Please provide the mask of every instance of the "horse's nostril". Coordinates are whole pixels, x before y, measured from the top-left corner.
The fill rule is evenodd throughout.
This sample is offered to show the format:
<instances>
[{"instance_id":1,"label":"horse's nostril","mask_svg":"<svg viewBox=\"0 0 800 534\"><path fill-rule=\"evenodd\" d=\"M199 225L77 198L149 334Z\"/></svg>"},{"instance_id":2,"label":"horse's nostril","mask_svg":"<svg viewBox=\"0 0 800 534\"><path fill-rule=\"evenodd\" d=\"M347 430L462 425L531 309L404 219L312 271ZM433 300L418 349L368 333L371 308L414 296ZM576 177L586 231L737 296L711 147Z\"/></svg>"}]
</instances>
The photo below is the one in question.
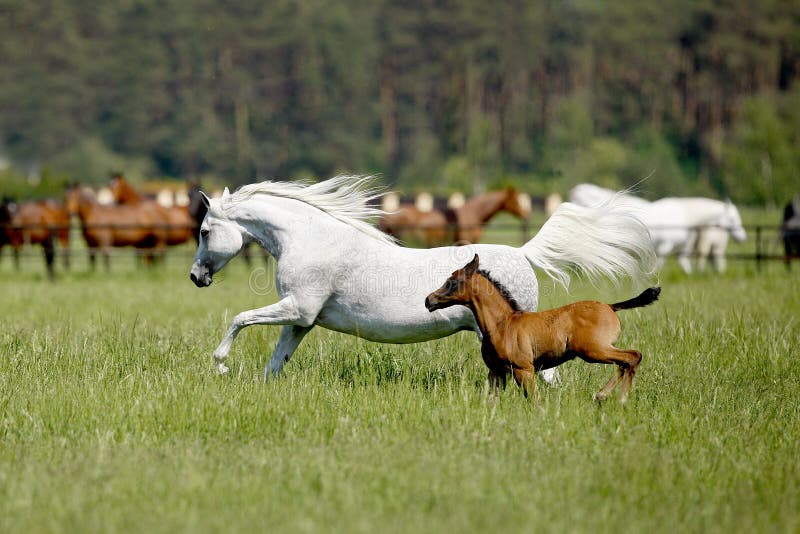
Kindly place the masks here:
<instances>
[{"instance_id":1,"label":"horse's nostril","mask_svg":"<svg viewBox=\"0 0 800 534\"><path fill-rule=\"evenodd\" d=\"M190 280L194 283L196 284L197 282L197 278L195 274L194 273L190 273Z\"/></svg>"}]
</instances>

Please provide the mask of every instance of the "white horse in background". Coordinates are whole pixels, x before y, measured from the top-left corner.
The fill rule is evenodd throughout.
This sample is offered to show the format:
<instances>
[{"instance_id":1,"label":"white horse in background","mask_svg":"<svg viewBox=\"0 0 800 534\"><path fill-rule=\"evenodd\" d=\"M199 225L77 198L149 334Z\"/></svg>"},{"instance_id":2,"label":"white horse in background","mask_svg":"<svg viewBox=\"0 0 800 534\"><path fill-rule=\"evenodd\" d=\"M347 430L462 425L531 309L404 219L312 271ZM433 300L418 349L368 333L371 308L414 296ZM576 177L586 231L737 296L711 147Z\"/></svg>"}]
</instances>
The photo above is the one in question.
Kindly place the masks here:
<instances>
[{"instance_id":1,"label":"white horse in background","mask_svg":"<svg viewBox=\"0 0 800 534\"><path fill-rule=\"evenodd\" d=\"M686 273L692 272L691 257L698 256L698 270L704 270L706 258L711 257L715 268L719 273L725 270L725 251L730 237L739 242L744 241L746 236L738 210L729 200L723 201L699 197L670 197L651 202L624 192L617 192L590 184L580 184L572 189L569 197L571 202L588 207L596 207L613 199L633 209L649 229L660 267L668 255L677 252L679 264Z\"/></svg>"},{"instance_id":2,"label":"white horse in background","mask_svg":"<svg viewBox=\"0 0 800 534\"><path fill-rule=\"evenodd\" d=\"M200 239L189 277L199 288L211 285L213 276L249 242L256 241L277 260L276 283L279 302L235 315L214 356L219 373L228 371L225 363L234 340L243 328L254 324L283 325L278 342L265 371L265 378L280 371L304 337L316 325L379 342L412 343L444 337L460 330L479 331L471 311L462 306L429 313L424 304L426 296L454 271L479 252L485 269L504 286L525 310L535 310L538 300L538 284L532 266L566 286L572 273L583 273L591 279L631 277L638 280L651 273L655 258L647 229L627 208L611 203L598 210L564 203L529 242L519 248L486 244L428 249L403 248L366 221L382 213L368 204L380 193L374 189L365 189L370 177L340 176L312 185L268 181L245 186L231 194L226 189L220 199L205 199L209 209L200 229Z\"/></svg>"},{"instance_id":3,"label":"white horse in background","mask_svg":"<svg viewBox=\"0 0 800 534\"><path fill-rule=\"evenodd\" d=\"M698 271L704 271L706 259L711 256L713 266L717 272L724 272L726 268L725 251L730 237L737 242L744 242L747 237L738 209L730 200L723 201L699 197L668 198L657 201L665 204L668 210L681 210L689 228L695 229L690 235L690 239L679 254L679 260L686 273L691 271L690 256L696 256Z\"/></svg>"}]
</instances>

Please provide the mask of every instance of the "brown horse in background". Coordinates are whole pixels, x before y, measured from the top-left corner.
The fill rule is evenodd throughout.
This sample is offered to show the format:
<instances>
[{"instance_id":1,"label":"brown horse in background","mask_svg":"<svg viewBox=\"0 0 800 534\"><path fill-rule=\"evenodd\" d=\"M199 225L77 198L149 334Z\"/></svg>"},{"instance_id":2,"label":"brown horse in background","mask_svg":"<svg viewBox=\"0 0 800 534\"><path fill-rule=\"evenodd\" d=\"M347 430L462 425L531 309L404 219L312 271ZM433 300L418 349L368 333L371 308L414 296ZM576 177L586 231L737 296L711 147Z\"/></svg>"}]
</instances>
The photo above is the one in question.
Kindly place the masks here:
<instances>
[{"instance_id":1,"label":"brown horse in background","mask_svg":"<svg viewBox=\"0 0 800 534\"><path fill-rule=\"evenodd\" d=\"M109 251L111 247L120 247L131 246L142 249L152 249L147 258L153 259L154 255L162 256L167 243L167 233L163 214L157 204L121 205L104 206L98 204L90 193L82 188L76 186L68 189L66 193L66 205L70 214L77 214L81 222L83 235L88 247L91 265L94 269L96 253L99 249L104 258L106 269L110 269Z\"/></svg>"},{"instance_id":2,"label":"brown horse in background","mask_svg":"<svg viewBox=\"0 0 800 534\"><path fill-rule=\"evenodd\" d=\"M482 235L484 225L500 211L506 211L524 220L530 216L530 209L524 206L520 201L518 192L513 188L508 188L503 191L491 192L474 196L466 201L462 206L454 209L423 211L410 204L404 204L396 211L383 215L378 223L381 230L402 240L423 243L428 247L442 246L454 243L458 244L475 243L479 241Z\"/></svg>"},{"instance_id":3,"label":"brown horse in background","mask_svg":"<svg viewBox=\"0 0 800 534\"><path fill-rule=\"evenodd\" d=\"M185 243L192 238L195 222L190 215L188 207L179 206L167 207L161 206L155 201L144 196L131 186L123 176L117 175L112 178L110 186L115 202L121 205L131 205L148 206L162 213L167 237L167 245L176 245Z\"/></svg>"},{"instance_id":4,"label":"brown horse in background","mask_svg":"<svg viewBox=\"0 0 800 534\"><path fill-rule=\"evenodd\" d=\"M69 248L70 215L66 208L55 200L48 199L26 202L18 204L8 199L4 199L0 216L3 236L0 240L0 246L6 243L12 246L16 268L20 267L19 256L22 245L42 244L48 275L52 279L54 275L55 239L60 242L63 253L64 268L69 268L70 259Z\"/></svg>"}]
</instances>

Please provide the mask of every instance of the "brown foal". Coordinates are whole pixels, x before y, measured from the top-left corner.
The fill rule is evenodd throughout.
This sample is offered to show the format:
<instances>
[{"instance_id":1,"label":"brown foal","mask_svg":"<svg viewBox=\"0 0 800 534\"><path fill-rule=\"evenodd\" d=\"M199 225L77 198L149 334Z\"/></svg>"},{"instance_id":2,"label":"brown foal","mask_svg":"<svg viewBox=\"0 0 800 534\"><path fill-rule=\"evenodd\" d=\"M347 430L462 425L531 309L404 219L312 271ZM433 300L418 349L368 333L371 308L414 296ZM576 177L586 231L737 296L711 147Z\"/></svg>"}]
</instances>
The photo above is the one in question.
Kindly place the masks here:
<instances>
[{"instance_id":1,"label":"brown foal","mask_svg":"<svg viewBox=\"0 0 800 534\"><path fill-rule=\"evenodd\" d=\"M526 395L536 395L535 372L554 367L577 357L589 363L617 364L618 371L594 397L598 401L606 397L620 383L621 401L625 402L642 355L637 350L622 350L613 346L621 331L620 322L615 311L649 305L658 299L661 287L651 287L633 299L610 305L595 301L581 301L558 308L539 312L526 312L521 309L505 288L491 278L488 273L479 269L479 258L477 253L471 262L451 275L441 288L428 295L424 304L430 312L455 305L465 305L471 309L483 336L481 352L489 371L488 378L490 385L496 388L504 386L508 372L512 373L517 384L523 387Z\"/></svg>"}]
</instances>

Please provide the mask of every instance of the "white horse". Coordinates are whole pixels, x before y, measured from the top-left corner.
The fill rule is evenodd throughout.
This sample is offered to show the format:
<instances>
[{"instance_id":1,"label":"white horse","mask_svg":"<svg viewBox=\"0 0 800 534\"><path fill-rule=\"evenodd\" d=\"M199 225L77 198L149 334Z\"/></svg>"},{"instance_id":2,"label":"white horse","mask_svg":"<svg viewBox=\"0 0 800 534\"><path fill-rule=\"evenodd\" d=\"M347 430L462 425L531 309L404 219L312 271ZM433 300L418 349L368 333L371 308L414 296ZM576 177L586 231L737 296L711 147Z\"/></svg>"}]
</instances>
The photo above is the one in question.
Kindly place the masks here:
<instances>
[{"instance_id":1,"label":"white horse","mask_svg":"<svg viewBox=\"0 0 800 534\"><path fill-rule=\"evenodd\" d=\"M697 228L694 243L688 243L681 254L685 264L689 264L689 256L697 256L697 266L699 271L704 271L706 259L711 256L713 266L717 272L725 272L726 266L725 251L730 237L735 241L740 243L745 241L747 237L738 209L730 200L723 201L699 197L671 199L682 205L687 220L690 226Z\"/></svg>"},{"instance_id":2,"label":"white horse","mask_svg":"<svg viewBox=\"0 0 800 534\"><path fill-rule=\"evenodd\" d=\"M569 200L576 204L587 207L596 207L613 200L629 207L636 213L649 229L654 248L658 259L658 269L662 266L666 256L678 250L682 250L692 239L692 233L682 208L673 213L674 205L670 202L651 202L630 194L626 191L615 191L591 184L579 184L572 189L569 194Z\"/></svg>"},{"instance_id":3,"label":"white horse","mask_svg":"<svg viewBox=\"0 0 800 534\"><path fill-rule=\"evenodd\" d=\"M659 259L659 268L667 255L677 252L679 264L686 273L692 272L691 256L698 256L698 270L704 270L706 258L710 256L717 271L721 272L725 270L725 250L730 236L739 242L746 240L746 234L738 210L729 200L723 201L699 197L690 197L686 198L670 197L651 202L631 195L626 192L617 192L589 184L581 184L571 189L569 200L583 206L592 207L613 199L635 210L650 231L656 253Z\"/></svg>"},{"instance_id":4,"label":"white horse","mask_svg":"<svg viewBox=\"0 0 800 534\"><path fill-rule=\"evenodd\" d=\"M199 288L211 285L213 276L249 242L256 241L277 259L276 284L279 302L236 315L213 356L220 374L228 370L225 363L234 340L243 327L257 324L283 325L276 348L265 370L265 378L279 372L307 333L316 325L379 342L410 343L440 338L461 330L479 331L472 313L463 306L429 313L424 305L425 297L478 252L485 267L527 311L536 309L539 289L532 266L539 268L555 280L567 286L571 272L581 272L592 278L605 277L616 280L626 275L638 279L651 272L655 257L646 227L626 209L610 203L597 210L563 203L534 238L520 248L490 244L417 250L400 246L366 221L382 213L367 205L379 192L364 189L370 177L339 176L313 185L267 182L248 185L231 194L226 189L220 199L205 199L209 210L200 228L200 239L189 277Z\"/></svg>"}]
</instances>

